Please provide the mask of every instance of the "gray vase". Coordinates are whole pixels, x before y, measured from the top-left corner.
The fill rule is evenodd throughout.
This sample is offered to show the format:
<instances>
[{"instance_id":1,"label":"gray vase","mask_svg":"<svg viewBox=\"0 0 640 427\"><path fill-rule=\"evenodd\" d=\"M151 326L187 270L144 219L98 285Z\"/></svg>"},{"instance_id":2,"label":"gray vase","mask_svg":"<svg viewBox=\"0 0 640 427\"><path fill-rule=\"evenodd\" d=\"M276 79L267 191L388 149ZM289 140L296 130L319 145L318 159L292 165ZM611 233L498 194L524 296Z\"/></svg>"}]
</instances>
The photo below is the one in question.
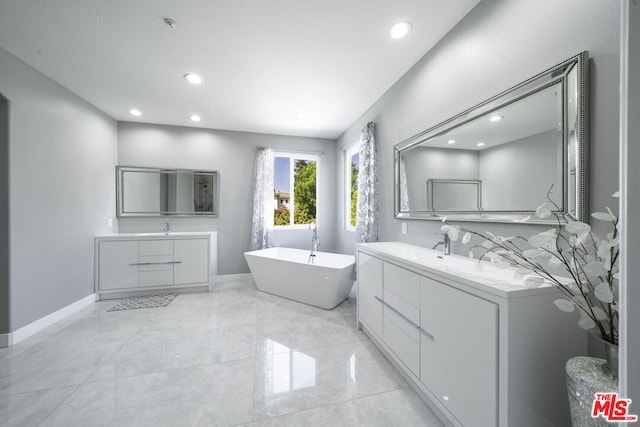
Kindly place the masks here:
<instances>
[{"instance_id":1,"label":"gray vase","mask_svg":"<svg viewBox=\"0 0 640 427\"><path fill-rule=\"evenodd\" d=\"M603 339L596 333L590 332L589 336L590 335L594 338L596 343L601 343L602 347L604 350L604 359L606 360L606 364L601 365L604 372L616 378L618 377L618 345L610 342Z\"/></svg>"}]
</instances>

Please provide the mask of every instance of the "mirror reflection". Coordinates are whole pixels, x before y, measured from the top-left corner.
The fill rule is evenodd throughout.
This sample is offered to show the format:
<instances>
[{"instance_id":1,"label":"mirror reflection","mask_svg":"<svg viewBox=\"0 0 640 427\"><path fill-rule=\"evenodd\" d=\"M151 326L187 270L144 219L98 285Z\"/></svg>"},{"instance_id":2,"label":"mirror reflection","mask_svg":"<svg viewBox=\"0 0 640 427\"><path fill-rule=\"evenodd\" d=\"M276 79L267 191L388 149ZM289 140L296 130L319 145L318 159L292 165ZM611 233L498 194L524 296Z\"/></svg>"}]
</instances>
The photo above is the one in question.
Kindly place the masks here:
<instances>
[{"instance_id":1,"label":"mirror reflection","mask_svg":"<svg viewBox=\"0 0 640 427\"><path fill-rule=\"evenodd\" d=\"M483 210L496 211L533 210L546 199L546 193L552 187L561 189L562 179L562 130L557 118L561 116L561 85L557 84L499 110L490 115L481 117L442 135L435 136L401 153L401 161L406 171L407 189L403 203L410 210L457 211ZM563 201L558 198L559 192L555 192L551 195L559 206Z\"/></svg>"},{"instance_id":2,"label":"mirror reflection","mask_svg":"<svg viewBox=\"0 0 640 427\"><path fill-rule=\"evenodd\" d=\"M549 197L558 207L558 212L566 212L578 219L584 217L586 185L584 179L585 145L584 90L584 71L581 66L587 54L582 54L486 102L400 144L395 147L396 175L396 218L438 219L446 215L451 219L512 222L525 218Z\"/></svg>"},{"instance_id":3,"label":"mirror reflection","mask_svg":"<svg viewBox=\"0 0 640 427\"><path fill-rule=\"evenodd\" d=\"M217 215L217 172L196 171L188 170L170 170L147 168L118 167L117 173L118 181L117 189L118 195L118 216L147 216L170 215Z\"/></svg>"}]
</instances>

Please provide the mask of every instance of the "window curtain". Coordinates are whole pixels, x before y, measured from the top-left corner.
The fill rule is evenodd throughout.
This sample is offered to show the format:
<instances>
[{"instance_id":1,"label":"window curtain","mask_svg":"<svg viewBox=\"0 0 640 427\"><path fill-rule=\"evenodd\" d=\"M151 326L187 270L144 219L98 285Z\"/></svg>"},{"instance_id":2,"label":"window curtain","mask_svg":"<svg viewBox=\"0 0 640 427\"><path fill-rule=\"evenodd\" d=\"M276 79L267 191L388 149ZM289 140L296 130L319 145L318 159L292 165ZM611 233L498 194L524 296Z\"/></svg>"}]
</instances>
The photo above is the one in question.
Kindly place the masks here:
<instances>
[{"instance_id":1,"label":"window curtain","mask_svg":"<svg viewBox=\"0 0 640 427\"><path fill-rule=\"evenodd\" d=\"M355 237L357 243L374 242L378 240L378 185L376 175L376 152L374 132L374 123L370 122L362 129L360 137L360 150L359 155L360 163L360 167L358 175L358 191L356 221L356 230Z\"/></svg>"},{"instance_id":2,"label":"window curtain","mask_svg":"<svg viewBox=\"0 0 640 427\"><path fill-rule=\"evenodd\" d=\"M274 213L274 158L272 149L263 147L259 147L256 153L254 183L252 228L251 237L250 250L257 250L271 247L273 235Z\"/></svg>"}]
</instances>

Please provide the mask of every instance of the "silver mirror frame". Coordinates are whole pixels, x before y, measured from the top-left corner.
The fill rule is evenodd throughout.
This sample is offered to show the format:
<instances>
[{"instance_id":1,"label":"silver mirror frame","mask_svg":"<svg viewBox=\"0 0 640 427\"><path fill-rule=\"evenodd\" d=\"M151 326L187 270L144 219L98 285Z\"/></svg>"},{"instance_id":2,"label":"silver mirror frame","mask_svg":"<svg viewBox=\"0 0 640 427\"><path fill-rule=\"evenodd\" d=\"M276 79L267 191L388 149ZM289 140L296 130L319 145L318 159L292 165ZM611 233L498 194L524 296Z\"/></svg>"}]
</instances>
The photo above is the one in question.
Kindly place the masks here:
<instances>
[{"instance_id":1,"label":"silver mirror frame","mask_svg":"<svg viewBox=\"0 0 640 427\"><path fill-rule=\"evenodd\" d=\"M394 214L397 219L441 220L446 216L448 221L465 221L557 225L560 217L561 224L566 222L566 217L588 223L587 144L588 131L587 114L587 75L588 53L585 51L501 93L394 146ZM559 82L562 87L562 122L563 184L562 193L563 205L560 214L541 219L534 216L535 211L420 211L402 210L401 205L401 153L431 138L448 132L455 128L517 101ZM568 141L570 129L567 110L569 103L568 75L575 70L576 76L575 127L571 129L575 134L576 147L574 171L570 170L569 163ZM569 179L575 179L575 193L569 201ZM566 208L571 205L575 206L575 212L570 213Z\"/></svg>"},{"instance_id":2,"label":"silver mirror frame","mask_svg":"<svg viewBox=\"0 0 640 427\"><path fill-rule=\"evenodd\" d=\"M208 217L218 217L219 207L219 184L220 179L218 171L206 171L182 169L166 169L158 168L138 167L116 166L116 213L117 217L171 217L180 216L199 217L203 216ZM139 212L126 211L124 205L125 192L124 185L124 172L169 173L183 173L195 175L206 175L214 177L213 183L214 187L213 202L213 212L205 211L207 212L165 211Z\"/></svg>"}]
</instances>

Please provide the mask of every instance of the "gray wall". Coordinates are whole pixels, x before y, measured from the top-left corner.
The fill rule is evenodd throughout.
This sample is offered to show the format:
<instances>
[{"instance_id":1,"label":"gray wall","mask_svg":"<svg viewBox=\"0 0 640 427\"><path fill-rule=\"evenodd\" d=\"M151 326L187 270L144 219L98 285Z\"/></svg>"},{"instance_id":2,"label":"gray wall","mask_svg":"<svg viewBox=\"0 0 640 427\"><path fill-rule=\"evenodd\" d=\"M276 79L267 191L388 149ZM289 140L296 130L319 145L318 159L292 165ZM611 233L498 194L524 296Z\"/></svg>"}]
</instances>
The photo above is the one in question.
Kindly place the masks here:
<instances>
[{"instance_id":1,"label":"gray wall","mask_svg":"<svg viewBox=\"0 0 640 427\"><path fill-rule=\"evenodd\" d=\"M584 50L589 51L590 93L590 211L603 209L606 205L615 206L615 201L608 196L618 189L618 128L619 38L620 12L617 4L599 0L544 0L533 2L517 0L494 0L481 2L339 138L339 148L345 148L368 121L376 121L380 188L379 207L380 222L379 239L403 241L424 246L431 246L439 240L440 223L427 221L409 221L407 235L401 235L401 221L393 218L393 146L398 143ZM507 235L517 233L528 234L539 230L535 227L526 228L513 225L476 225L472 227ZM339 252L354 253L353 232L339 228L337 240ZM343 178L341 173L337 188L339 195L338 224L343 224ZM454 244L453 250L461 253L461 248Z\"/></svg>"},{"instance_id":2,"label":"gray wall","mask_svg":"<svg viewBox=\"0 0 640 427\"><path fill-rule=\"evenodd\" d=\"M9 332L10 319L9 290L9 184L9 175L8 108L7 100L0 93L0 334Z\"/></svg>"},{"instance_id":3,"label":"gray wall","mask_svg":"<svg viewBox=\"0 0 640 427\"><path fill-rule=\"evenodd\" d=\"M215 170L219 171L220 206L218 218L202 218L176 217L169 219L173 231L218 231L218 274L249 273L243 254L249 247L253 207L253 178L256 147L263 146L283 150L325 151L320 161L318 176L318 225L322 251L334 251L335 223L336 150L335 140L271 135L251 133L121 122L118 126L118 164L122 166L132 166ZM119 232L142 232L161 231L166 218L119 218L118 223ZM279 230L274 235L275 245L310 249L312 231L304 230Z\"/></svg>"},{"instance_id":4,"label":"gray wall","mask_svg":"<svg viewBox=\"0 0 640 427\"><path fill-rule=\"evenodd\" d=\"M9 238L10 264L10 331L14 331L93 293L93 238L95 234L109 232L106 219L115 213L114 187L117 141L116 121L0 48L0 92L9 100L9 202L10 234Z\"/></svg>"}]
</instances>

